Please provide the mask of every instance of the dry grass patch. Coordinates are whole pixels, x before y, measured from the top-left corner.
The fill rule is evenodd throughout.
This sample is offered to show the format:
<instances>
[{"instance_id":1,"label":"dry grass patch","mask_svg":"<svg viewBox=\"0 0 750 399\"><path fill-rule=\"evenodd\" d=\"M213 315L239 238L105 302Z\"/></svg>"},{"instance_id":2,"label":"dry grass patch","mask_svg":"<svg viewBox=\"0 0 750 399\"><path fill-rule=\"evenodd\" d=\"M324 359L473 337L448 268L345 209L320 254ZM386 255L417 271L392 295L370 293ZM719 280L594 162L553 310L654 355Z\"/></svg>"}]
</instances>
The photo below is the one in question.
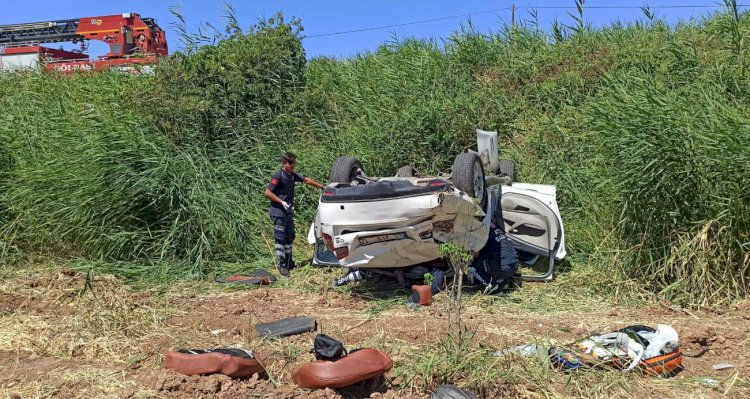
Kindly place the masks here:
<instances>
[{"instance_id":1,"label":"dry grass patch","mask_svg":"<svg viewBox=\"0 0 750 399\"><path fill-rule=\"evenodd\" d=\"M31 278L7 279L0 286L0 293L6 297L20 298L15 309L7 309L0 319L0 350L25 352L40 356L49 356L63 358L74 358L80 361L104 364L126 363L130 355L137 353L143 340L163 338L169 336L164 323L164 317L168 310L164 302L146 292L134 293L112 275L92 276L69 270L53 271Z\"/></svg>"}]
</instances>

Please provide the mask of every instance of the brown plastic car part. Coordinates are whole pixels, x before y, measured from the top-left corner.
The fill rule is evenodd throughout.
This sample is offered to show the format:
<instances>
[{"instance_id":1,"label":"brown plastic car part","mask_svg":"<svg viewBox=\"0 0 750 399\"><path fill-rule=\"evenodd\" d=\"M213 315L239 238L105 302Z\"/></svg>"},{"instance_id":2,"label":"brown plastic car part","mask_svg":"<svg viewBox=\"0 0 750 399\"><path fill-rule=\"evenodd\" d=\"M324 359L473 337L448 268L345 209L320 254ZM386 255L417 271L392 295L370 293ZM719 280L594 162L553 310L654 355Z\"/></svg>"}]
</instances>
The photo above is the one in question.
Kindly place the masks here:
<instances>
[{"instance_id":1,"label":"brown plastic car part","mask_svg":"<svg viewBox=\"0 0 750 399\"><path fill-rule=\"evenodd\" d=\"M328 361L320 360L307 363L293 371L292 376L293 381L301 387L314 389L333 388L341 388L352 385L365 380L382 375L391 369L393 364L387 354L374 349L359 349L336 361Z\"/></svg>"},{"instance_id":2,"label":"brown plastic car part","mask_svg":"<svg viewBox=\"0 0 750 399\"><path fill-rule=\"evenodd\" d=\"M166 367L184 375L195 375L216 374L218 373L237 378L253 376L251 375L264 372L264 368L257 359L250 357L233 356L228 354L217 352L195 353L186 353L175 351L171 351L166 354Z\"/></svg>"},{"instance_id":3,"label":"brown plastic car part","mask_svg":"<svg viewBox=\"0 0 750 399\"><path fill-rule=\"evenodd\" d=\"M412 302L425 306L431 305L432 295L432 287L428 285L414 285L411 287L412 291Z\"/></svg>"}]
</instances>

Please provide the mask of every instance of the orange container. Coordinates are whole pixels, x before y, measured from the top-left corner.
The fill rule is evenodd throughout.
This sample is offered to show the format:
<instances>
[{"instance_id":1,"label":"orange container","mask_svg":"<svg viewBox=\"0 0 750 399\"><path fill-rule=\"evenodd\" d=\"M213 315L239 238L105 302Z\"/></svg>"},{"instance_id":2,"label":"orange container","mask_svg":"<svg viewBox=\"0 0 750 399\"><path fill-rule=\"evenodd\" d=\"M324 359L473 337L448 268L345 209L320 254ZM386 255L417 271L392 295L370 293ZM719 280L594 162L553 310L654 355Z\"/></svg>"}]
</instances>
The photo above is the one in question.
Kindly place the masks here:
<instances>
[{"instance_id":1,"label":"orange container","mask_svg":"<svg viewBox=\"0 0 750 399\"><path fill-rule=\"evenodd\" d=\"M670 376L676 374L682 367L682 352L678 349L675 351L648 359L642 361L641 366L644 372L649 375L655 375Z\"/></svg>"},{"instance_id":2,"label":"orange container","mask_svg":"<svg viewBox=\"0 0 750 399\"><path fill-rule=\"evenodd\" d=\"M432 295L432 291L431 286L427 285L415 285L411 287L412 289L412 302L425 306L431 305Z\"/></svg>"}]
</instances>

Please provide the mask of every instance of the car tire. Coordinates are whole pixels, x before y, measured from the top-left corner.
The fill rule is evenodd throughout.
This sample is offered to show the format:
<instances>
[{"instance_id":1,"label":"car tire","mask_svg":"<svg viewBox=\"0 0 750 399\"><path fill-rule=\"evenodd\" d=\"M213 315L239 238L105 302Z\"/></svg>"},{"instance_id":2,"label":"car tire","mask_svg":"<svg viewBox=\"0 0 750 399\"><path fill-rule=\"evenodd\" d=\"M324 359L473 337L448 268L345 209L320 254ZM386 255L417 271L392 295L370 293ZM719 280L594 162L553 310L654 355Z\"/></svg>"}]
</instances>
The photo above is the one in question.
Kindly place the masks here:
<instances>
[{"instance_id":1,"label":"car tire","mask_svg":"<svg viewBox=\"0 0 750 399\"><path fill-rule=\"evenodd\" d=\"M454 186L479 201L480 208L484 209L487 197L485 176L483 166L480 158L477 153L467 152L458 155L455 159L452 170L452 181Z\"/></svg>"},{"instance_id":2,"label":"car tire","mask_svg":"<svg viewBox=\"0 0 750 399\"><path fill-rule=\"evenodd\" d=\"M344 156L336 159L332 167L330 181L337 183L350 183L355 180L358 174L358 171L363 170L362 163L358 158L349 156Z\"/></svg>"},{"instance_id":3,"label":"car tire","mask_svg":"<svg viewBox=\"0 0 750 399\"><path fill-rule=\"evenodd\" d=\"M396 177L402 177L400 178L411 177L416 177L417 173L415 169L411 166L406 165L398 169L396 173Z\"/></svg>"},{"instance_id":4,"label":"car tire","mask_svg":"<svg viewBox=\"0 0 750 399\"><path fill-rule=\"evenodd\" d=\"M516 181L515 170L515 162L511 160L499 160L499 165L498 169L500 174L509 177L512 181Z\"/></svg>"}]
</instances>

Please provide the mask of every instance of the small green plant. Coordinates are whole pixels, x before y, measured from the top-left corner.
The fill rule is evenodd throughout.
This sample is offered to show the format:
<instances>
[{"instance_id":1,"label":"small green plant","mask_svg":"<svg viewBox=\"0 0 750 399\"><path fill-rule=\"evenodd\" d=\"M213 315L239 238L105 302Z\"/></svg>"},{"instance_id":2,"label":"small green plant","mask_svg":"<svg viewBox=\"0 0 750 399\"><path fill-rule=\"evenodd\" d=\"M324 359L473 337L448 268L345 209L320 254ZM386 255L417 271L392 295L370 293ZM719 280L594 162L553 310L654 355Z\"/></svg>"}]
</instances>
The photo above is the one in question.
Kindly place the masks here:
<instances>
[{"instance_id":1,"label":"small green plant","mask_svg":"<svg viewBox=\"0 0 750 399\"><path fill-rule=\"evenodd\" d=\"M425 273L423 277L424 279L424 285L426 285L430 286L433 284L434 280L434 276L430 273Z\"/></svg>"},{"instance_id":2,"label":"small green plant","mask_svg":"<svg viewBox=\"0 0 750 399\"><path fill-rule=\"evenodd\" d=\"M453 335L454 323L455 325L455 335L460 346L462 338L462 329L461 320L463 277L466 269L473 258L472 254L467 250L456 244L450 242L439 245L439 254L446 259L453 270L455 277L454 281L450 286L448 291L447 328L449 335ZM455 324L450 316L455 313Z\"/></svg>"},{"instance_id":3,"label":"small green plant","mask_svg":"<svg viewBox=\"0 0 750 399\"><path fill-rule=\"evenodd\" d=\"M467 265L473 258L471 253L467 250L461 246L454 243L448 242L440 245L438 249L439 256L446 258L452 266L459 267L463 267Z\"/></svg>"}]
</instances>

